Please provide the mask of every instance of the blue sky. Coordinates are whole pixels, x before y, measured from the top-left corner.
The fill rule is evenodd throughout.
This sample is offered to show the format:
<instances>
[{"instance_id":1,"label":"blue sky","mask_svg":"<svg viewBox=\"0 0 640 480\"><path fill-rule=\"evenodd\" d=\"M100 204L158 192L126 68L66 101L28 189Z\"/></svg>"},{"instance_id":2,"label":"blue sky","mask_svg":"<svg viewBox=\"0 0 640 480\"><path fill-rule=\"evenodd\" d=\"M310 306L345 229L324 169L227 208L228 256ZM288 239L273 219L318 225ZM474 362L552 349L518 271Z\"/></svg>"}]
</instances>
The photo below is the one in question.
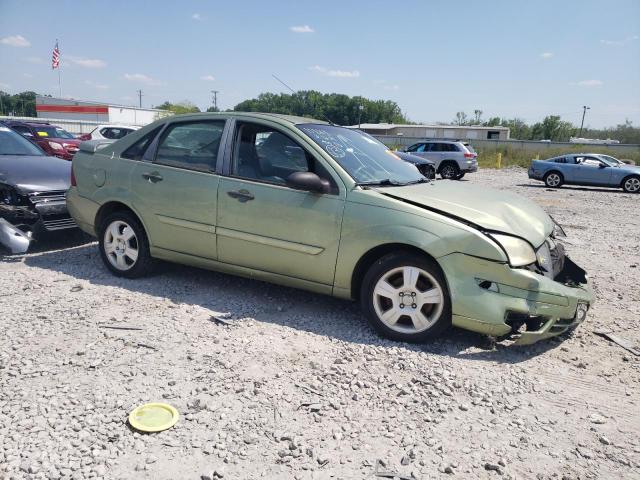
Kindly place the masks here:
<instances>
[{"instance_id":1,"label":"blue sky","mask_svg":"<svg viewBox=\"0 0 640 480\"><path fill-rule=\"evenodd\" d=\"M293 87L395 100L411 120L422 122L451 121L457 111L483 110L483 116L517 116L533 123L548 114L559 114L565 119L579 124L583 104L591 107L585 123L596 128L623 122L627 118L640 126L640 0L576 1L376 1L189 1L38 1L0 0L0 88L12 93L29 90L57 95L57 73L51 71L51 52L57 37L61 43L63 96L128 104L137 104L136 90L142 88L144 107L170 101L190 100L205 109L211 102L210 90L218 90L218 105L224 109L262 92L287 91L271 75L275 74Z\"/></svg>"}]
</instances>

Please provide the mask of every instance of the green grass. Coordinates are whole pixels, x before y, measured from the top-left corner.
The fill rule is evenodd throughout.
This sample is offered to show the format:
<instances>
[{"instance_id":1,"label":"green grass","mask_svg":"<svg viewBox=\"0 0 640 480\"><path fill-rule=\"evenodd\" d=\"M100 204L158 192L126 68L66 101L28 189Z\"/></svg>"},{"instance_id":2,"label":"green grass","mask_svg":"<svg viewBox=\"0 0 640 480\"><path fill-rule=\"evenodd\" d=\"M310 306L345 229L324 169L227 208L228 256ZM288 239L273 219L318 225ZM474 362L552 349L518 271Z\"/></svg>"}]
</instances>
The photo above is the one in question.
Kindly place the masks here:
<instances>
[{"instance_id":1,"label":"green grass","mask_svg":"<svg viewBox=\"0 0 640 480\"><path fill-rule=\"evenodd\" d=\"M496 168L497 154L502 152L502 159L501 164L502 168L513 166L518 166L528 168L533 159L545 159L569 153L579 153L587 151L590 153L595 153L612 154L606 148L600 147L590 146L586 148L582 145L576 145L576 147L571 147L552 149L542 149L538 151L514 149L509 146L493 149L476 149L478 156L478 163L481 168ZM613 155L617 158L631 159L638 165L640 165L640 153L631 153L633 154Z\"/></svg>"}]
</instances>

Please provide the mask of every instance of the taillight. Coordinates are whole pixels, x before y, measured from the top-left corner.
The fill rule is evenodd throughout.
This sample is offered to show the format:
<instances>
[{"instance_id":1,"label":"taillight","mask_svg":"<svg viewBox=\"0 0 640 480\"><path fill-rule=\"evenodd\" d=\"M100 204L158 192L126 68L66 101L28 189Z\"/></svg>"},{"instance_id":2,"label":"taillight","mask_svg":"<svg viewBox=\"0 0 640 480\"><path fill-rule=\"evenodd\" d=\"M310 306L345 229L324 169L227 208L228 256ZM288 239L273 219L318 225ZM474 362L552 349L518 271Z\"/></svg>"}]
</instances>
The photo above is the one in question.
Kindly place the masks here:
<instances>
[{"instance_id":1,"label":"taillight","mask_svg":"<svg viewBox=\"0 0 640 480\"><path fill-rule=\"evenodd\" d=\"M477 156L477 154L473 153L464 153L464 157L467 158L476 158Z\"/></svg>"},{"instance_id":2,"label":"taillight","mask_svg":"<svg viewBox=\"0 0 640 480\"><path fill-rule=\"evenodd\" d=\"M71 170L71 176L70 180L71 186L77 186L77 184L73 168L73 164Z\"/></svg>"}]
</instances>

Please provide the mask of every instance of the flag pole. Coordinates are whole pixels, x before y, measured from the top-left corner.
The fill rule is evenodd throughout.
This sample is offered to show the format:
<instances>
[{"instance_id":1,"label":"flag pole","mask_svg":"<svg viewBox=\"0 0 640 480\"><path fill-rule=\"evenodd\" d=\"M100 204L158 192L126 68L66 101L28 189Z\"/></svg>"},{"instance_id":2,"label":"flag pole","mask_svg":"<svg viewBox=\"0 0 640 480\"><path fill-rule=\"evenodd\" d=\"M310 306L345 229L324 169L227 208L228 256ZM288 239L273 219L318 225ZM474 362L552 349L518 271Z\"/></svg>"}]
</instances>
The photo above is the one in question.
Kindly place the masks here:
<instances>
[{"instance_id":1,"label":"flag pole","mask_svg":"<svg viewBox=\"0 0 640 480\"><path fill-rule=\"evenodd\" d=\"M61 67L59 62L57 69L58 69L58 75L59 91L59 95L60 99L62 97L61 90ZM58 48L58 52L59 52L59 48L58 39L56 39L56 47Z\"/></svg>"}]
</instances>

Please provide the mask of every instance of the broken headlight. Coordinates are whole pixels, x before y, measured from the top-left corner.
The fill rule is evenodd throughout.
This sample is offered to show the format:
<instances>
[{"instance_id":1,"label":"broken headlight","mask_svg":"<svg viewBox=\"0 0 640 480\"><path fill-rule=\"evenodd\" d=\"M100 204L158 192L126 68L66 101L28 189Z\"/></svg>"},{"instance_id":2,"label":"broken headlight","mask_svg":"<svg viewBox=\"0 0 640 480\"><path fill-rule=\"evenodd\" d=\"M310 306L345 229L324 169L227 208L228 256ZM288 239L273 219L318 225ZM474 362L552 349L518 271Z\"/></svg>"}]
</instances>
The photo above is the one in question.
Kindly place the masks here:
<instances>
[{"instance_id":1,"label":"broken headlight","mask_svg":"<svg viewBox=\"0 0 640 480\"><path fill-rule=\"evenodd\" d=\"M17 194L13 188L5 186L0 185L0 203L7 205L16 205L20 202Z\"/></svg>"},{"instance_id":2,"label":"broken headlight","mask_svg":"<svg viewBox=\"0 0 640 480\"><path fill-rule=\"evenodd\" d=\"M524 240L520 238L512 236L500 234L490 234L491 238L495 240L500 245L507 255L510 265L514 267L521 267L536 262L536 253L530 244Z\"/></svg>"}]
</instances>

